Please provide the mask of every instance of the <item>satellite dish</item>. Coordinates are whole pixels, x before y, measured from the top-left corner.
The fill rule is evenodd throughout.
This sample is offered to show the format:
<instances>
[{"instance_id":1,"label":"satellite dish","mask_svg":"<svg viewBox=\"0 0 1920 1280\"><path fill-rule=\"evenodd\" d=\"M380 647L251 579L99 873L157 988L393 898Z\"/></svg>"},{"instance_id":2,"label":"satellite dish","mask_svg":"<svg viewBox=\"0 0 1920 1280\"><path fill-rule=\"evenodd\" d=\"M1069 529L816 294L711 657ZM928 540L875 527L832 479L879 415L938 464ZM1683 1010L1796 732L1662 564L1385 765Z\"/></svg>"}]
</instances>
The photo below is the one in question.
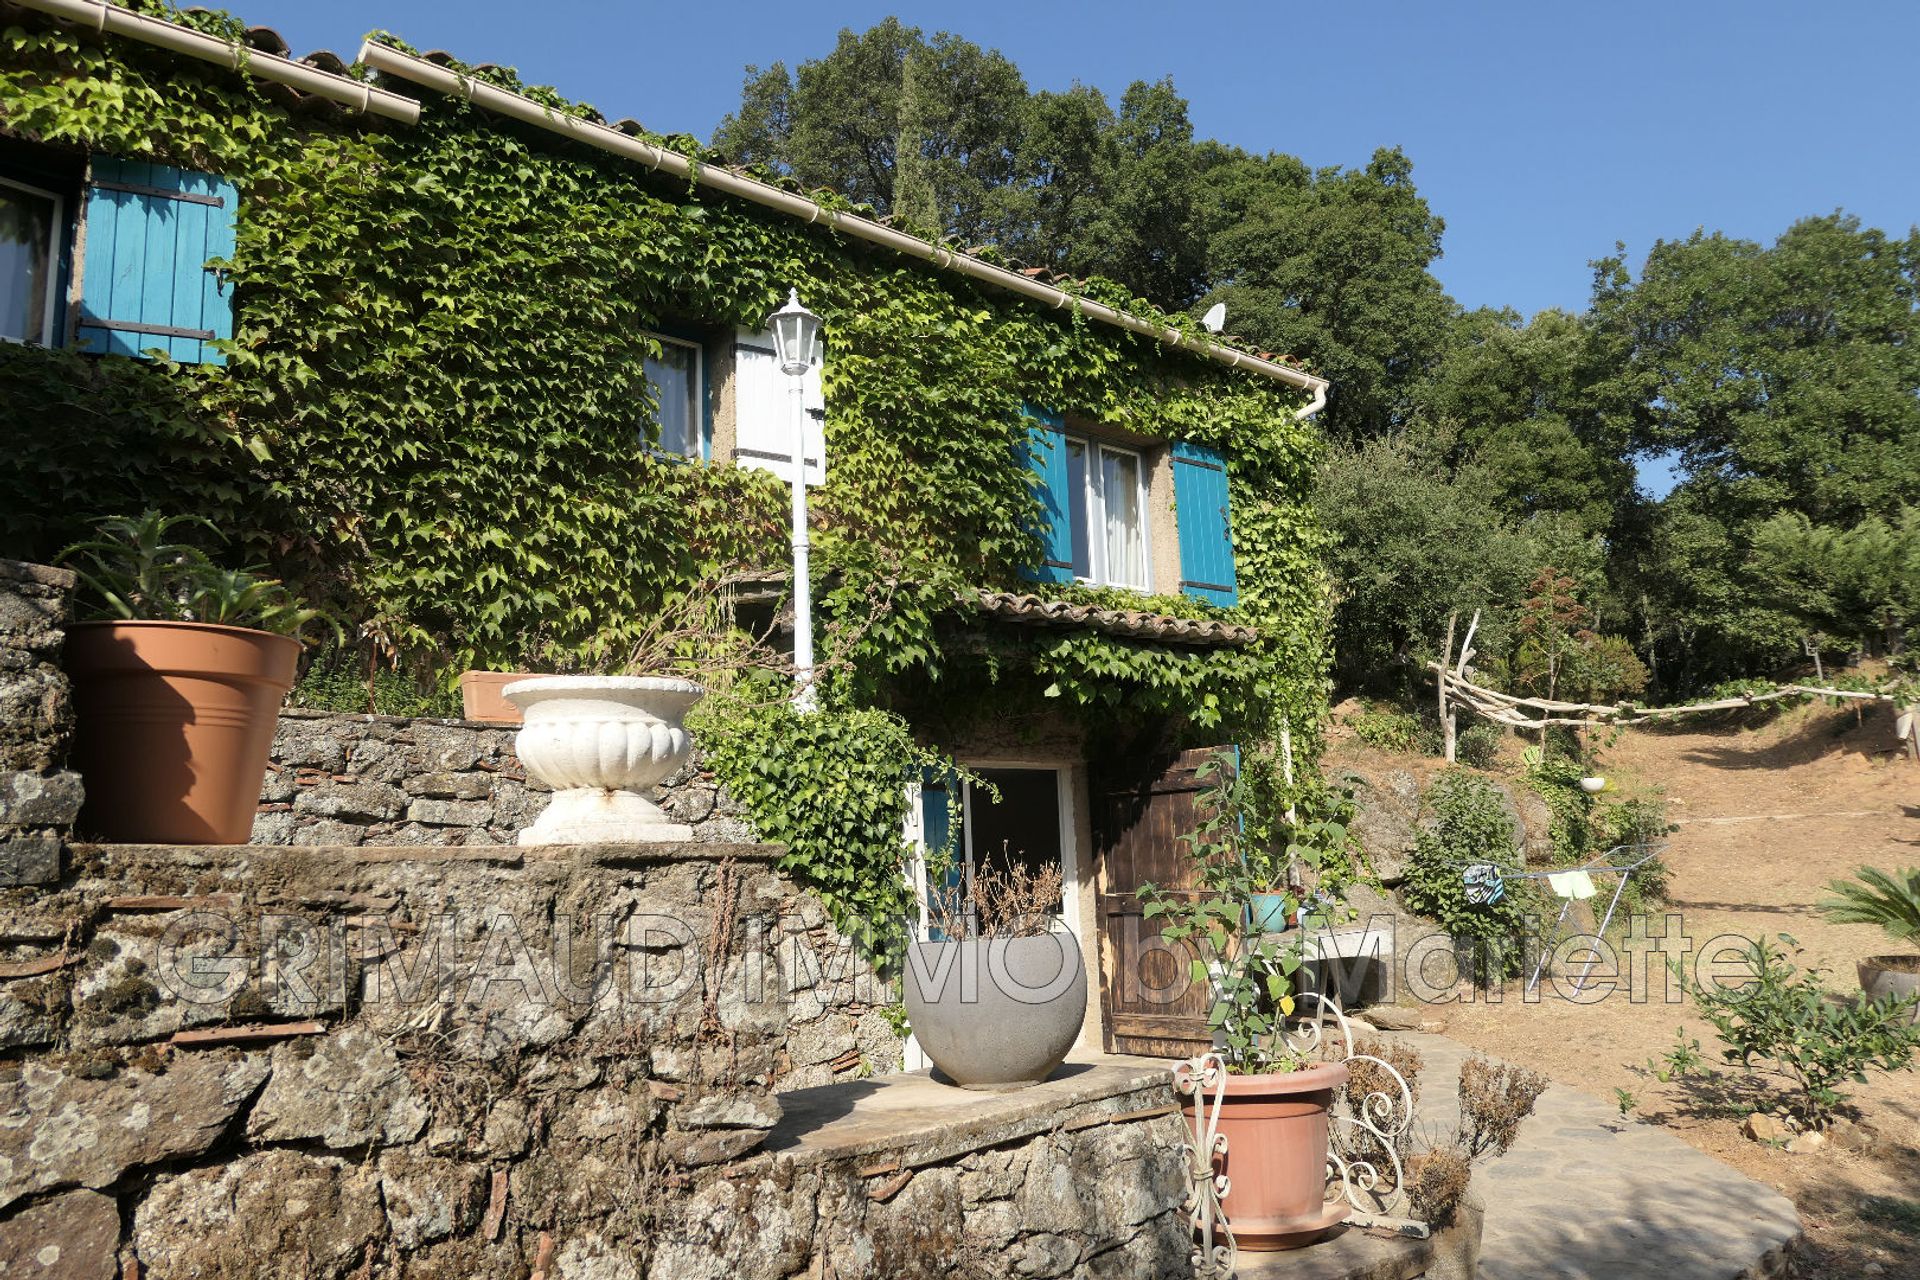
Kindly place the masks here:
<instances>
[{"instance_id":1,"label":"satellite dish","mask_svg":"<svg viewBox=\"0 0 1920 1280\"><path fill-rule=\"evenodd\" d=\"M1217 334L1223 331L1226 315L1226 308L1224 303L1216 303L1205 313L1201 320L1202 327L1209 332Z\"/></svg>"}]
</instances>

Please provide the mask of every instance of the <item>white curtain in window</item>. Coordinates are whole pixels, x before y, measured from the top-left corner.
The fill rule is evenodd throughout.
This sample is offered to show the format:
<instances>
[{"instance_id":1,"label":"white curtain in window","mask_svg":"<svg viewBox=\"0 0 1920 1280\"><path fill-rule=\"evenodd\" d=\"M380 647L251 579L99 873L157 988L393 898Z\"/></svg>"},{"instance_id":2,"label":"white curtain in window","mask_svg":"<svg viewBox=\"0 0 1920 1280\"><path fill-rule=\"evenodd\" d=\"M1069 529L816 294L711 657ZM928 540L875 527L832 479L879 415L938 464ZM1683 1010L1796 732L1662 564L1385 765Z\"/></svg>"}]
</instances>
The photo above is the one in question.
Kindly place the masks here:
<instances>
[{"instance_id":1,"label":"white curtain in window","mask_svg":"<svg viewBox=\"0 0 1920 1280\"><path fill-rule=\"evenodd\" d=\"M1139 492L1138 458L1132 454L1101 450L1101 483L1105 521L1106 580L1117 585L1143 586L1146 578Z\"/></svg>"},{"instance_id":2,"label":"white curtain in window","mask_svg":"<svg viewBox=\"0 0 1920 1280\"><path fill-rule=\"evenodd\" d=\"M644 359L644 372L658 399L659 447L663 452L684 456L699 456L698 394L695 353L691 347L661 341L661 356Z\"/></svg>"},{"instance_id":3,"label":"white curtain in window","mask_svg":"<svg viewBox=\"0 0 1920 1280\"><path fill-rule=\"evenodd\" d=\"M51 279L54 200L0 183L0 337L45 343L49 336L44 332Z\"/></svg>"}]
</instances>

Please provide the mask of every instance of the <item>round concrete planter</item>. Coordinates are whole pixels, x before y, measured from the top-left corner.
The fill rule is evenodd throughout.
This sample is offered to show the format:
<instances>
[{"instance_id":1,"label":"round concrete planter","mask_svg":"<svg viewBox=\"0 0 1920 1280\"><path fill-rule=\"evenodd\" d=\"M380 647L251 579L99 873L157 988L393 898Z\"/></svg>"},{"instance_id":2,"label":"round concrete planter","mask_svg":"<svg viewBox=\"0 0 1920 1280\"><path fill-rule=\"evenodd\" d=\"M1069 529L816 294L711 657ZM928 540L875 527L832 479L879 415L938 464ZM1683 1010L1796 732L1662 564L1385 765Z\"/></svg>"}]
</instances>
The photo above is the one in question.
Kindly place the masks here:
<instances>
[{"instance_id":1,"label":"round concrete planter","mask_svg":"<svg viewBox=\"0 0 1920 1280\"><path fill-rule=\"evenodd\" d=\"M1342 1221L1351 1209L1346 1200L1325 1200L1330 1113L1335 1090L1346 1082L1350 1072L1344 1063L1323 1063L1293 1072L1227 1076L1218 1125L1228 1144L1222 1167L1231 1185L1221 1204L1240 1249L1260 1251L1296 1248L1313 1242ZM1182 1108L1191 1116L1193 1105L1190 1101Z\"/></svg>"},{"instance_id":2,"label":"round concrete planter","mask_svg":"<svg viewBox=\"0 0 1920 1280\"><path fill-rule=\"evenodd\" d=\"M531 778L554 789L553 799L532 826L518 833L520 845L671 842L691 839L691 827L673 823L644 793L686 762L692 743L681 722L687 710L704 695L704 688L688 680L658 677L537 676L508 684L501 694L520 711L524 724L516 736L516 752Z\"/></svg>"},{"instance_id":3,"label":"round concrete planter","mask_svg":"<svg viewBox=\"0 0 1920 1280\"><path fill-rule=\"evenodd\" d=\"M910 1025L921 1047L950 1082L971 1089L1010 1089L1041 1082L1060 1066L1078 1037L1087 1008L1088 982L1077 940L1069 932L1057 931L1035 936L919 942L911 945L903 985Z\"/></svg>"},{"instance_id":4,"label":"round concrete planter","mask_svg":"<svg viewBox=\"0 0 1920 1280\"><path fill-rule=\"evenodd\" d=\"M72 684L76 714L74 761L84 780L85 802L77 820L80 833L116 842L245 844L250 835L282 698L293 683L300 644L290 637L236 626L170 621L117 621L73 625L66 636L64 662Z\"/></svg>"},{"instance_id":5,"label":"round concrete planter","mask_svg":"<svg viewBox=\"0 0 1920 1280\"><path fill-rule=\"evenodd\" d=\"M1909 998L1920 994L1920 956L1877 956L1858 962L1857 971L1863 992L1871 1001L1891 997ZM1920 1007L1915 1007L1914 1021L1920 1024Z\"/></svg>"}]
</instances>

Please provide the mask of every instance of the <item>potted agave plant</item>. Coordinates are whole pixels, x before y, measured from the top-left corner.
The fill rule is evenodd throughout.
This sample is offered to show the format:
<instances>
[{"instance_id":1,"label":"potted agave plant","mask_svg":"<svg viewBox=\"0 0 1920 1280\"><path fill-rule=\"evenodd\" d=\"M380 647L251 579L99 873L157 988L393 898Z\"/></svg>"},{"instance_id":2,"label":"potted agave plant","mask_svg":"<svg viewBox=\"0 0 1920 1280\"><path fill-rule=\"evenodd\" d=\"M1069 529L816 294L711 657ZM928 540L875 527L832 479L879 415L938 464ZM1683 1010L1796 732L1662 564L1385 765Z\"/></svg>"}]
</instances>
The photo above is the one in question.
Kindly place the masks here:
<instances>
[{"instance_id":1,"label":"potted agave plant","mask_svg":"<svg viewBox=\"0 0 1920 1280\"><path fill-rule=\"evenodd\" d=\"M1920 867L1891 874L1876 868L1862 866L1852 881L1832 881L1827 888L1834 896L1818 905L1824 917L1836 923L1876 924L1893 942L1915 948L1912 954L1872 956L1857 963L1859 979L1865 995L1873 1002L1889 998L1920 1001ZM1920 1002L1913 1007L1913 1020L1920 1024Z\"/></svg>"},{"instance_id":2,"label":"potted agave plant","mask_svg":"<svg viewBox=\"0 0 1920 1280\"><path fill-rule=\"evenodd\" d=\"M1032 868L1011 857L994 860L967 875L952 865L950 851L932 878L948 888L928 896L929 940L911 942L903 980L903 998L916 1039L938 1070L954 1084L976 1090L1018 1089L1045 1080L1062 1064L1079 1035L1087 1009L1088 983L1077 940L1061 921L1062 877L1058 864Z\"/></svg>"},{"instance_id":3,"label":"potted agave plant","mask_svg":"<svg viewBox=\"0 0 1920 1280\"><path fill-rule=\"evenodd\" d=\"M1339 899L1307 888L1328 852L1346 841L1346 829L1337 822L1296 823L1278 855L1249 838L1247 782L1222 762L1208 762L1198 773L1210 785L1198 798L1199 824L1185 836L1193 870L1191 888L1142 884L1143 915L1162 921L1160 937L1191 956L1191 980L1210 984L1209 1027L1227 1071L1217 1130L1228 1139L1222 1167L1230 1186L1221 1203L1240 1249L1286 1250L1312 1243L1343 1220L1351 1206L1326 1198L1330 1113L1350 1070L1344 1063L1318 1061L1289 1042L1286 1029L1309 934L1326 924ZM1299 922L1298 932L1280 935L1270 928L1275 916ZM1268 902L1276 892L1287 900L1277 913Z\"/></svg>"},{"instance_id":4,"label":"potted agave plant","mask_svg":"<svg viewBox=\"0 0 1920 1280\"><path fill-rule=\"evenodd\" d=\"M64 654L77 714L73 753L87 793L77 824L82 833L120 842L239 844L248 841L282 699L294 681L303 630L315 622L339 628L255 569L222 569L202 549L173 539L182 526L214 527L196 516L165 517L150 509L139 516L101 520L95 538L68 547L60 557L74 566L91 616L68 629Z\"/></svg>"}]
</instances>

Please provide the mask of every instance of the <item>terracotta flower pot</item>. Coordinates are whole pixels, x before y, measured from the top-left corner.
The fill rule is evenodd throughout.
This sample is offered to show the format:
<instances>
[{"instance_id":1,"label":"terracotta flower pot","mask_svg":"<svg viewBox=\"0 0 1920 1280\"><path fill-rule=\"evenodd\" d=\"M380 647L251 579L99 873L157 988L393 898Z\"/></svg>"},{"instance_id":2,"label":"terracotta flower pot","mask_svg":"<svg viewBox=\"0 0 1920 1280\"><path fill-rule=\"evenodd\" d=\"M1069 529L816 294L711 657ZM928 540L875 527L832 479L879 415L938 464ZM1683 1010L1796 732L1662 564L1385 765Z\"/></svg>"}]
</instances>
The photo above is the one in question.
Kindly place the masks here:
<instances>
[{"instance_id":1,"label":"terracotta flower pot","mask_svg":"<svg viewBox=\"0 0 1920 1280\"><path fill-rule=\"evenodd\" d=\"M466 670L459 678L464 718L474 721L505 724L521 724L521 710L505 699L502 692L507 684L529 678L531 673L522 673L485 670Z\"/></svg>"},{"instance_id":2,"label":"terracotta flower pot","mask_svg":"<svg viewBox=\"0 0 1920 1280\"><path fill-rule=\"evenodd\" d=\"M1218 1129L1228 1140L1220 1167L1231 1183L1221 1206L1240 1249L1266 1251L1294 1248L1311 1243L1347 1217L1351 1207L1344 1201L1325 1201L1330 1112L1335 1090L1350 1077L1345 1063L1324 1063L1295 1072L1227 1076ZM1191 1118L1195 1103L1189 1099L1182 1107Z\"/></svg>"},{"instance_id":3,"label":"terracotta flower pot","mask_svg":"<svg viewBox=\"0 0 1920 1280\"><path fill-rule=\"evenodd\" d=\"M85 782L86 799L76 824L79 833L115 842L243 844L249 839L281 702L294 680L300 644L292 638L247 628L186 622L137 621L76 624L66 633L65 658L76 710L74 761Z\"/></svg>"}]
</instances>

